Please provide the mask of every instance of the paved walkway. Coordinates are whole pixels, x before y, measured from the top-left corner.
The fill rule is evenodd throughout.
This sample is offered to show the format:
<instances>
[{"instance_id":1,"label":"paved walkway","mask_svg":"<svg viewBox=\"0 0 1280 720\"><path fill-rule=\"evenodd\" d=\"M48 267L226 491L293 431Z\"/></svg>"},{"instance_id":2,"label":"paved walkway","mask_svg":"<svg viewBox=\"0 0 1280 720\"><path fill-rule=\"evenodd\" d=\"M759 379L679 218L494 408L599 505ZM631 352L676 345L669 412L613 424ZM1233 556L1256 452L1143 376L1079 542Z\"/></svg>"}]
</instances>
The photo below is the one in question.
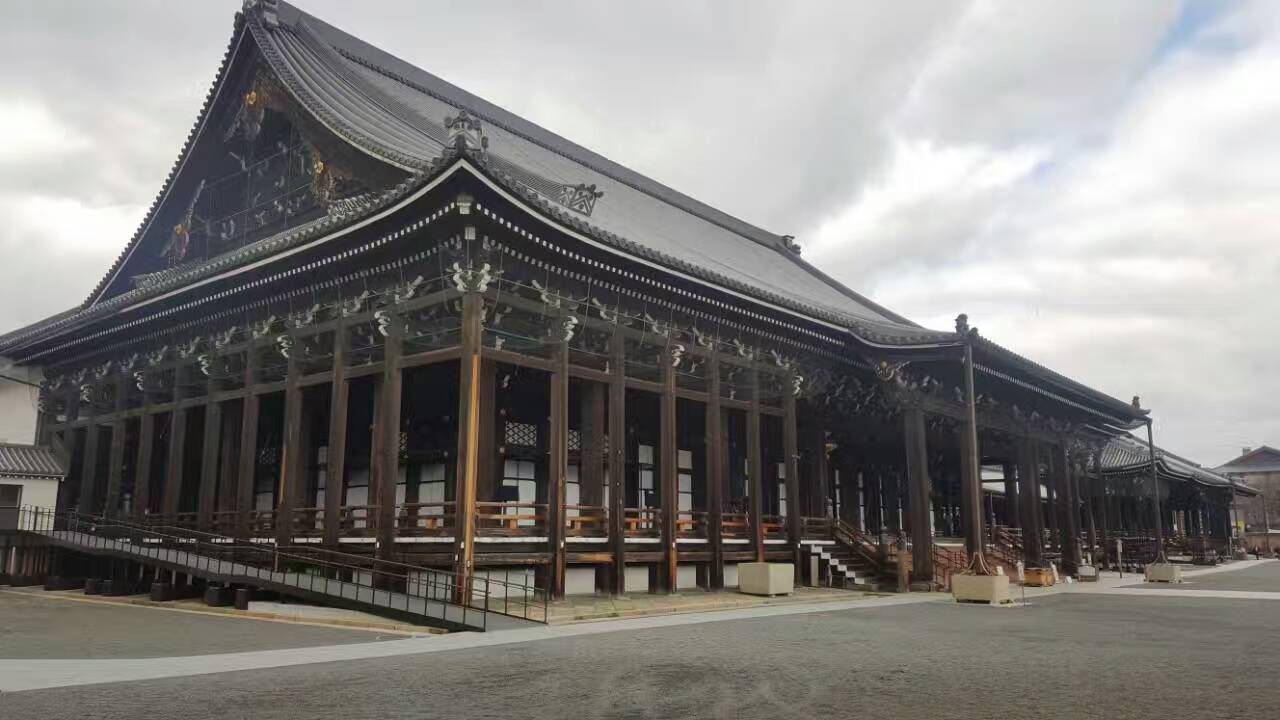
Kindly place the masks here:
<instances>
[{"instance_id":1,"label":"paved walkway","mask_svg":"<svg viewBox=\"0 0 1280 720\"><path fill-rule=\"evenodd\" d=\"M557 626L542 626L483 633L457 633L441 636L332 646L145 659L77 660L0 660L0 692L189 676L226 672L440 652L551 640L621 631L631 631L734 620L937 602L950 602L950 596L938 592L908 595L859 599L842 602L765 606L746 609L640 618Z\"/></svg>"},{"instance_id":2,"label":"paved walkway","mask_svg":"<svg viewBox=\"0 0 1280 720\"><path fill-rule=\"evenodd\" d=\"M715 592L700 590L686 590L671 594L648 594L640 593L618 597L600 596L571 596L551 604L548 613L548 623L554 625L582 622L661 615L691 613L781 605L810 604L828 602L846 602L886 596L882 594L818 587L797 587L791 595L771 597L749 595L730 590Z\"/></svg>"},{"instance_id":3,"label":"paved walkway","mask_svg":"<svg viewBox=\"0 0 1280 720\"><path fill-rule=\"evenodd\" d=\"M0 660L0 691L8 692L116 682L149 680L238 671L433 653L545 641L616 632L627 632L756 618L776 617L932 603L951 604L950 595L943 593L922 593L906 595L866 597L844 601L772 605L730 610L505 630L486 633L458 633L445 636L330 646L145 659L77 660ZM1136 576L1103 573L1097 583L1061 584L1052 588L1028 588L1024 594L1029 606L1038 598L1072 594L1183 598L1189 601L1200 597L1233 598L1241 594L1234 591L1216 591L1158 590L1133 587ZM1188 571L1185 575L1189 581L1218 574L1249 570L1274 561L1241 561L1216 568ZM976 607L974 612L1010 612L1002 609ZM1021 601L1023 594L1020 588L1015 593ZM1270 597L1279 593L1262 593Z\"/></svg>"}]
</instances>

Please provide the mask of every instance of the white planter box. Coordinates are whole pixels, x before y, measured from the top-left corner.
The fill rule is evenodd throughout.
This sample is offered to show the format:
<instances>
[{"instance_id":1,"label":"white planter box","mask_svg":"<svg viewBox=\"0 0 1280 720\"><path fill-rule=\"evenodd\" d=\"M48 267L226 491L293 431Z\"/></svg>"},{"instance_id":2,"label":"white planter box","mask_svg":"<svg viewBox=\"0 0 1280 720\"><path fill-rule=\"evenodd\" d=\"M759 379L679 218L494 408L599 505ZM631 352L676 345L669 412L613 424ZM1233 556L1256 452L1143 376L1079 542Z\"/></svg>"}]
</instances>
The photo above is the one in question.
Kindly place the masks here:
<instances>
[{"instance_id":1,"label":"white planter box","mask_svg":"<svg viewBox=\"0 0 1280 720\"><path fill-rule=\"evenodd\" d=\"M988 603L992 605L1003 605L1012 603L1009 592L1009 577L1002 575L953 575L950 580L954 599L958 602L975 602Z\"/></svg>"},{"instance_id":2,"label":"white planter box","mask_svg":"<svg viewBox=\"0 0 1280 720\"><path fill-rule=\"evenodd\" d=\"M740 592L749 594L771 596L789 594L793 593L794 565L789 563L773 563L747 562L738 564L738 587Z\"/></svg>"},{"instance_id":3,"label":"white planter box","mask_svg":"<svg viewBox=\"0 0 1280 720\"><path fill-rule=\"evenodd\" d=\"M1145 581L1152 582L1182 583L1182 571L1181 566L1170 563L1158 563L1145 566Z\"/></svg>"}]
</instances>

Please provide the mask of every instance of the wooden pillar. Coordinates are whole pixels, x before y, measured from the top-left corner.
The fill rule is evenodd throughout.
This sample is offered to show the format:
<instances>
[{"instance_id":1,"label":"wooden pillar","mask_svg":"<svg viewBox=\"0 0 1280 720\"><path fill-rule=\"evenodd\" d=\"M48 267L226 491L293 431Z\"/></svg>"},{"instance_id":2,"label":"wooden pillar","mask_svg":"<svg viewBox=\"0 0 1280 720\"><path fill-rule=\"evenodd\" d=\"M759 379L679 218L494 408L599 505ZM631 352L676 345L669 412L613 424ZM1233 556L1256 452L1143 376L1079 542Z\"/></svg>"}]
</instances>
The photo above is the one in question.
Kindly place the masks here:
<instances>
[{"instance_id":1,"label":"wooden pillar","mask_svg":"<svg viewBox=\"0 0 1280 720\"><path fill-rule=\"evenodd\" d=\"M480 365L479 386L479 425L476 497L478 501L494 501L494 488L499 476L499 466L502 461L498 456L497 447L497 438L502 437L505 429L504 420L497 414L497 362L482 357Z\"/></svg>"},{"instance_id":2,"label":"wooden pillar","mask_svg":"<svg viewBox=\"0 0 1280 720\"><path fill-rule=\"evenodd\" d=\"M136 469L134 482L133 513L140 518L149 513L153 450L155 435L155 415L150 412L150 393L144 393L144 402L139 424L139 440L135 464Z\"/></svg>"},{"instance_id":3,"label":"wooden pillar","mask_svg":"<svg viewBox=\"0 0 1280 720\"><path fill-rule=\"evenodd\" d=\"M1021 526L1019 489L1016 477L1016 463L1007 461L1002 464L1002 474L1004 479L1005 501L1005 521L1010 528L1017 528Z\"/></svg>"},{"instance_id":4,"label":"wooden pillar","mask_svg":"<svg viewBox=\"0 0 1280 720\"><path fill-rule=\"evenodd\" d=\"M240 455L238 464L236 502L238 536L245 538L249 536L249 514L254 508L255 475L257 464L257 441L260 410L260 397L255 391L258 359L254 344L250 343L245 351L245 374L244 383L245 393L242 405L242 415L240 427Z\"/></svg>"},{"instance_id":5,"label":"wooden pillar","mask_svg":"<svg viewBox=\"0 0 1280 720\"><path fill-rule=\"evenodd\" d=\"M198 499L198 524L201 529L207 531L212 528L213 514L216 509L219 466L218 462L221 450L220 442L223 423L222 414L222 404L216 400L217 383L211 379L209 383L204 422L204 433L202 449L202 469Z\"/></svg>"},{"instance_id":6,"label":"wooden pillar","mask_svg":"<svg viewBox=\"0 0 1280 720\"><path fill-rule=\"evenodd\" d=\"M722 533L723 495L725 482L724 427L721 404L721 382L718 350L712 349L707 362L708 384L708 396L704 414L705 429L706 493L708 508L708 542L711 553L711 560L708 576L708 585L711 590L719 590L724 588L724 566Z\"/></svg>"},{"instance_id":7,"label":"wooden pillar","mask_svg":"<svg viewBox=\"0 0 1280 720\"><path fill-rule=\"evenodd\" d=\"M678 560L677 537L678 493L678 479L677 402L675 394L675 368L673 362L671 341L669 337L663 356L659 410L659 462L660 502L662 510L661 536L664 550L664 558L662 568L658 575L660 589L673 593L677 588Z\"/></svg>"},{"instance_id":8,"label":"wooden pillar","mask_svg":"<svg viewBox=\"0 0 1280 720\"><path fill-rule=\"evenodd\" d=\"M455 514L454 567L460 601L468 601L474 564L474 545L480 423L480 376L483 312L483 296L473 293L463 295L459 389L459 420L455 501Z\"/></svg>"},{"instance_id":9,"label":"wooden pillar","mask_svg":"<svg viewBox=\"0 0 1280 720\"><path fill-rule=\"evenodd\" d=\"M127 420L122 416L126 408L127 390L127 380L123 373L117 372L115 383L115 392L114 415L112 426L112 436L109 454L109 464L103 512L104 515L116 515L120 510L119 506L124 460L125 443L127 431Z\"/></svg>"},{"instance_id":10,"label":"wooden pillar","mask_svg":"<svg viewBox=\"0 0 1280 720\"><path fill-rule=\"evenodd\" d=\"M291 545L294 534L294 518L298 489L305 475L302 447L302 405L303 393L300 384L301 368L296 356L303 351L300 346L288 352L282 438L283 444L281 455L282 460L277 489L277 508L275 534L279 545Z\"/></svg>"},{"instance_id":11,"label":"wooden pillar","mask_svg":"<svg viewBox=\"0 0 1280 720\"><path fill-rule=\"evenodd\" d=\"M1081 562L1081 551L1079 539L1079 518L1072 479L1074 473L1072 459L1067 444L1063 441L1053 446L1051 469L1054 485L1057 489L1058 497L1056 508L1058 512L1059 544L1062 555L1063 571L1074 576Z\"/></svg>"},{"instance_id":12,"label":"wooden pillar","mask_svg":"<svg viewBox=\"0 0 1280 720\"><path fill-rule=\"evenodd\" d=\"M566 553L566 515L565 504L568 467L569 384L569 351L567 342L561 341L555 348L553 358L554 368L549 377L550 427L549 479L548 496L547 529L551 558L549 577L551 595L555 598L562 598L565 593ZM481 422L488 422L491 418L481 418Z\"/></svg>"},{"instance_id":13,"label":"wooden pillar","mask_svg":"<svg viewBox=\"0 0 1280 720\"><path fill-rule=\"evenodd\" d=\"M765 562L764 532L762 518L763 468L761 445L761 436L760 389L758 361L752 360L749 376L751 398L747 421L747 440L750 526L752 530L756 562Z\"/></svg>"},{"instance_id":14,"label":"wooden pillar","mask_svg":"<svg viewBox=\"0 0 1280 720\"><path fill-rule=\"evenodd\" d=\"M906 466L908 482L910 522L913 548L911 580L926 582L932 580L934 574L931 511L931 492L932 486L928 471L928 451L924 412L918 407L908 407L902 412L904 437L906 448Z\"/></svg>"},{"instance_id":15,"label":"wooden pillar","mask_svg":"<svg viewBox=\"0 0 1280 720\"><path fill-rule=\"evenodd\" d=\"M1100 452L1095 451L1084 461L1093 465L1092 470L1086 465L1082 470L1080 477L1083 488L1083 503L1084 507L1087 538L1087 542L1091 556L1096 554L1096 550L1099 546L1099 538L1095 521L1095 509L1098 479L1101 475ZM1092 556L1089 560L1096 565L1096 559Z\"/></svg>"},{"instance_id":16,"label":"wooden pillar","mask_svg":"<svg viewBox=\"0 0 1280 720\"><path fill-rule=\"evenodd\" d=\"M330 397L330 413L327 449L324 517L324 542L328 545L337 545L339 541L339 517L345 491L345 469L348 409L350 387L345 378L349 342L340 303L333 339L332 379Z\"/></svg>"},{"instance_id":17,"label":"wooden pillar","mask_svg":"<svg viewBox=\"0 0 1280 720\"><path fill-rule=\"evenodd\" d=\"M229 413L225 408L221 411L222 419L222 427L220 435L219 466L220 465L218 486L214 503L214 512L236 510L236 484L238 453L239 425L241 418L235 413ZM219 529L220 534L231 534L226 527L222 525Z\"/></svg>"},{"instance_id":18,"label":"wooden pillar","mask_svg":"<svg viewBox=\"0 0 1280 720\"><path fill-rule=\"evenodd\" d=\"M796 403L796 379L794 373L787 375L783 391L783 440L786 501L787 507L786 524L788 543L792 549L794 569L798 580L800 578L802 558L800 548L803 518L805 514L800 502L800 483L798 437Z\"/></svg>"},{"instance_id":19,"label":"wooden pillar","mask_svg":"<svg viewBox=\"0 0 1280 720\"><path fill-rule=\"evenodd\" d=\"M183 403L181 386L185 381L185 368L177 367L174 373L173 408L171 415L168 458L161 511L172 522L180 508L180 499L185 463L186 429L186 408Z\"/></svg>"},{"instance_id":20,"label":"wooden pillar","mask_svg":"<svg viewBox=\"0 0 1280 720\"><path fill-rule=\"evenodd\" d=\"M616 595L625 594L625 563L626 549L624 525L625 503L626 423L625 390L625 338L620 327L616 327L610 341L609 381L608 398L608 458L607 467L609 487L609 504L608 515L610 548L613 560L613 572L611 578L611 591Z\"/></svg>"},{"instance_id":21,"label":"wooden pillar","mask_svg":"<svg viewBox=\"0 0 1280 720\"><path fill-rule=\"evenodd\" d=\"M816 417L812 417L806 442L810 459L809 465L812 476L808 507L810 515L816 517L827 517L828 499L830 495L830 470L826 447L826 433Z\"/></svg>"},{"instance_id":22,"label":"wooden pillar","mask_svg":"<svg viewBox=\"0 0 1280 720\"><path fill-rule=\"evenodd\" d=\"M1024 560L1026 567L1037 568L1043 567L1043 535L1041 531L1039 461L1037 442L1028 436L1019 442L1018 455L1018 474L1021 487L1019 493L1022 513Z\"/></svg>"},{"instance_id":23,"label":"wooden pillar","mask_svg":"<svg viewBox=\"0 0 1280 720\"><path fill-rule=\"evenodd\" d=\"M390 319L385 328L383 366L380 387L378 434L378 449L372 475L376 479L377 495L376 549L379 558L390 559L395 551L397 509L396 505L399 474L402 392L402 371L398 363L402 352L403 320L388 309ZM470 451L473 456L475 451L473 446Z\"/></svg>"},{"instance_id":24,"label":"wooden pillar","mask_svg":"<svg viewBox=\"0 0 1280 720\"><path fill-rule=\"evenodd\" d=\"M77 505L81 512L93 514L96 502L96 478L99 431L96 421L96 412L93 402L88 403L88 420L85 433L85 443L82 457L79 496Z\"/></svg>"}]
</instances>

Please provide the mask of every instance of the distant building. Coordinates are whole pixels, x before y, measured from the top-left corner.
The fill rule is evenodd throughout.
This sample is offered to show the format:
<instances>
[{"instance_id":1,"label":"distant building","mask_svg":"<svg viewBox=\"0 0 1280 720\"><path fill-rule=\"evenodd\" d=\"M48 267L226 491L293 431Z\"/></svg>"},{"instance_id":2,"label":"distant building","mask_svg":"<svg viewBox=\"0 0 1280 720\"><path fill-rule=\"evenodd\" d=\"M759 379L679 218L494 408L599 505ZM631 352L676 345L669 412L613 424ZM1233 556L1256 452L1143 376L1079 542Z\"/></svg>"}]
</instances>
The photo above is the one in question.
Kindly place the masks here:
<instances>
[{"instance_id":1,"label":"distant building","mask_svg":"<svg viewBox=\"0 0 1280 720\"><path fill-rule=\"evenodd\" d=\"M1255 500L1242 504L1247 530L1257 532L1280 525L1280 450L1265 445L1255 449L1243 448L1239 457L1217 468L1218 472L1242 481L1260 492L1260 496Z\"/></svg>"}]
</instances>

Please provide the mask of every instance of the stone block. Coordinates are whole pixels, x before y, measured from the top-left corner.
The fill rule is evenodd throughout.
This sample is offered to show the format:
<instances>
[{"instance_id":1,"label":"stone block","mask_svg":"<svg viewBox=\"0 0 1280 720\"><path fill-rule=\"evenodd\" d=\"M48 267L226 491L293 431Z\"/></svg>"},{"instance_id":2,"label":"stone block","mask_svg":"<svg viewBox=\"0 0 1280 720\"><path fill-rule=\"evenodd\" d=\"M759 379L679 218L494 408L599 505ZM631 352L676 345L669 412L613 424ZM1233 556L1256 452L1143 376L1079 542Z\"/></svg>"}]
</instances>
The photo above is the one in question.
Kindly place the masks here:
<instances>
[{"instance_id":1,"label":"stone block","mask_svg":"<svg viewBox=\"0 0 1280 720\"><path fill-rule=\"evenodd\" d=\"M957 602L972 602L985 603L993 605L1006 605L1012 603L1009 591L1009 577L1002 575L953 575L951 579L952 595Z\"/></svg>"},{"instance_id":2,"label":"stone block","mask_svg":"<svg viewBox=\"0 0 1280 720\"><path fill-rule=\"evenodd\" d=\"M741 593L769 596L791 594L794 590L794 565L790 563L773 563L752 562L738 564L738 586Z\"/></svg>"},{"instance_id":3,"label":"stone block","mask_svg":"<svg viewBox=\"0 0 1280 720\"><path fill-rule=\"evenodd\" d=\"M1181 566L1170 563L1154 563L1146 566L1144 573L1146 581L1151 582L1182 583L1182 573Z\"/></svg>"}]
</instances>

